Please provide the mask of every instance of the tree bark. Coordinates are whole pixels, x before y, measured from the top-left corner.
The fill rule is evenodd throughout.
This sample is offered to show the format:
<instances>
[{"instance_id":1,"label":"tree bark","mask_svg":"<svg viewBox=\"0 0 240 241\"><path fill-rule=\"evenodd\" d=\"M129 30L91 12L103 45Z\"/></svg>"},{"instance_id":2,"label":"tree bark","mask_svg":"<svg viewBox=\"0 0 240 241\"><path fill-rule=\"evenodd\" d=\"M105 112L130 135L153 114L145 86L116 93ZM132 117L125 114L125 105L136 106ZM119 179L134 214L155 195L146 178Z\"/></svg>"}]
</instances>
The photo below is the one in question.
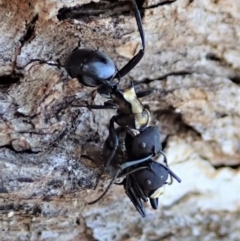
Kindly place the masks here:
<instances>
[{"instance_id":1,"label":"tree bark","mask_svg":"<svg viewBox=\"0 0 240 241\"><path fill-rule=\"evenodd\" d=\"M2 0L0 4L0 64L0 228L0 240L178 240L240 240L240 168L240 98L240 1L183 0L171 1L167 4L160 4L167 1L146 0L141 9L146 40L146 49L144 57L121 83L124 88L132 79L139 89L153 88L154 92L150 96L143 98L143 103L148 106L152 116L152 124L158 126L161 131L164 148L171 168L182 180L181 184L175 183L165 188L165 192L160 200L161 206L157 211L147 208L147 217L142 219L124 192L123 187L114 185L104 199L96 205L90 206L85 203L98 197L109 182L111 173L102 177L98 188L94 190L98 176L102 169L104 161L101 156L102 146L108 134L107 124L116 111L102 110L91 110L76 107L72 105L100 104L104 102L104 98L95 93L95 89L83 86L75 79L71 79L63 68L59 68L32 60L37 59L63 63L72 50L79 46L83 48L97 49L109 55L116 63L119 69L133 57L141 47L140 38L130 3L125 1L55 0L50 1ZM87 154L91 159L80 157Z\"/></svg>"}]
</instances>

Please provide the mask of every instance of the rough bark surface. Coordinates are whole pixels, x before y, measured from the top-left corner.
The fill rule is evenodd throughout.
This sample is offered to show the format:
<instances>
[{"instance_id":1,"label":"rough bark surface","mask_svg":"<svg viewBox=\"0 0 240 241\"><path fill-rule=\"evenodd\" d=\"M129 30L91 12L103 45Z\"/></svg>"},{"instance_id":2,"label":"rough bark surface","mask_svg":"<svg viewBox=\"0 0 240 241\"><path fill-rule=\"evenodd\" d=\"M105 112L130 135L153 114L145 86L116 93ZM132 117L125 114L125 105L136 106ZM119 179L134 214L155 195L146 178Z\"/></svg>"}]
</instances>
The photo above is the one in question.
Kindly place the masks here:
<instances>
[{"instance_id":1,"label":"rough bark surface","mask_svg":"<svg viewBox=\"0 0 240 241\"><path fill-rule=\"evenodd\" d=\"M146 240L227 240L240 240L240 50L240 2L235 0L223 0L219 1L207 0L180 0L164 5L160 4L162 0L145 0L142 11L146 42L145 56L138 66L132 70L124 80L123 85L135 80L138 88L155 88L154 93L143 99L143 103L149 106L153 124L159 127L170 166L183 179L181 184L176 183L166 187L157 212L147 207L147 217L143 220L136 211L121 186L114 186L106 197L98 204L91 206L86 205L86 201L94 200L109 182L109 175L102 178L97 190L93 190L98 175L102 168L101 147L108 134L107 128L109 119L116 112L107 110L95 110L73 107L72 104L95 104L103 103L104 99L95 93L94 89L81 86L76 79L70 79L64 69L30 61L36 59L58 61L62 63L76 46L101 50L113 58L119 69L140 49L140 38L130 4L124 1L54 0L1 0L0 5L0 211L0 240L117 240L121 241ZM83 153L91 156L94 161L80 157Z\"/></svg>"}]
</instances>

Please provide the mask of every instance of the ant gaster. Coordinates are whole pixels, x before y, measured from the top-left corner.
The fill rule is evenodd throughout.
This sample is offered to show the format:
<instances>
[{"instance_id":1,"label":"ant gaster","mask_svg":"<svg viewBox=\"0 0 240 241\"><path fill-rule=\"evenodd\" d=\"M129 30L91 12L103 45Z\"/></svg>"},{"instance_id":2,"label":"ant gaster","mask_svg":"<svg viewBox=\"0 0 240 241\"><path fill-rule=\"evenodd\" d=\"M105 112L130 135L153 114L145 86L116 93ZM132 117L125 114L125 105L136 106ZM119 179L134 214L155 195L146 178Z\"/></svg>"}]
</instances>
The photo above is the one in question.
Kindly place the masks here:
<instances>
[{"instance_id":1,"label":"ant gaster","mask_svg":"<svg viewBox=\"0 0 240 241\"><path fill-rule=\"evenodd\" d=\"M140 13L137 5L135 0L131 0L133 7L137 24L141 39L142 47L136 55L122 68L118 71L116 66L112 59L108 56L100 51L88 49L75 49L70 55L67 59L64 66L68 73L72 78L77 78L82 84L87 86L94 87L101 86L102 84L111 88L115 85L112 82L112 80L117 78L119 80L124 76L130 72L139 62L142 58L144 54L145 48L145 40Z\"/></svg>"}]
</instances>

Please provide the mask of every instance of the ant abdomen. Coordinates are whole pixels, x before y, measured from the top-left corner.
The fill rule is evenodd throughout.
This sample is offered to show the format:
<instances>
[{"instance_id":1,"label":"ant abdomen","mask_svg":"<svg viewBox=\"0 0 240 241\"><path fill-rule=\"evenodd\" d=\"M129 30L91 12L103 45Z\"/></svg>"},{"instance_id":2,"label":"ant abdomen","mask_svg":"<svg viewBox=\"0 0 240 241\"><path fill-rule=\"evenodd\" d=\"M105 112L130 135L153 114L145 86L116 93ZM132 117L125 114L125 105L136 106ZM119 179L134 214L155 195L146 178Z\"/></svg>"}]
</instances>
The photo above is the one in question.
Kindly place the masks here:
<instances>
[{"instance_id":1,"label":"ant abdomen","mask_svg":"<svg viewBox=\"0 0 240 241\"><path fill-rule=\"evenodd\" d=\"M69 75L73 78L77 78L81 84L91 87L96 87L111 80L115 75L117 73L115 64L111 58L105 54L97 50L85 49L75 49L69 56L66 60L64 66Z\"/></svg>"}]
</instances>

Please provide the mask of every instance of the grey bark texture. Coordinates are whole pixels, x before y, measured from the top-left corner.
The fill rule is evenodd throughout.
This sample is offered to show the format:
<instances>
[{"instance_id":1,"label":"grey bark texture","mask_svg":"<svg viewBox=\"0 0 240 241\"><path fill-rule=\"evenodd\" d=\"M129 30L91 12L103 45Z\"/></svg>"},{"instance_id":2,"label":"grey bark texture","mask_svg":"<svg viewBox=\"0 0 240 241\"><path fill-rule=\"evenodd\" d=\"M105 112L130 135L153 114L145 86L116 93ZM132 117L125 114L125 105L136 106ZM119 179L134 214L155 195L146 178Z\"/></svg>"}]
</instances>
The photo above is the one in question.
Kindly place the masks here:
<instances>
[{"instance_id":1,"label":"grey bark texture","mask_svg":"<svg viewBox=\"0 0 240 241\"><path fill-rule=\"evenodd\" d=\"M97 189L93 190L98 175L102 169L101 147L108 134L108 121L116 111L102 110L91 110L75 107L71 104L101 104L105 100L96 93L93 88L84 87L75 79L71 79L63 68L59 68L30 60L39 59L63 63L72 50L79 45L83 48L98 49L111 56L120 69L141 47L140 39L130 2L125 1L51 0L1 0L0 5L0 184L0 240L109 240L124 241L147 240L177 240L202 241L213 240L240 241L240 52L240 0L179 0L162 6L160 1L145 1L143 11L143 25L146 37L146 51L143 59L122 82L125 87L131 79L138 83L138 88L155 88L153 94L143 99L143 104L148 105L152 116L152 124L158 126L161 131L167 157L171 168L182 180L181 185L175 182L170 186L166 186L165 191L160 200L160 207L156 212L146 205L147 217L142 219L124 192L123 187L114 185L104 199L96 205L89 206L85 203L99 196L109 182L110 175L104 175ZM84 154L90 156L94 161L81 157Z\"/></svg>"}]
</instances>

